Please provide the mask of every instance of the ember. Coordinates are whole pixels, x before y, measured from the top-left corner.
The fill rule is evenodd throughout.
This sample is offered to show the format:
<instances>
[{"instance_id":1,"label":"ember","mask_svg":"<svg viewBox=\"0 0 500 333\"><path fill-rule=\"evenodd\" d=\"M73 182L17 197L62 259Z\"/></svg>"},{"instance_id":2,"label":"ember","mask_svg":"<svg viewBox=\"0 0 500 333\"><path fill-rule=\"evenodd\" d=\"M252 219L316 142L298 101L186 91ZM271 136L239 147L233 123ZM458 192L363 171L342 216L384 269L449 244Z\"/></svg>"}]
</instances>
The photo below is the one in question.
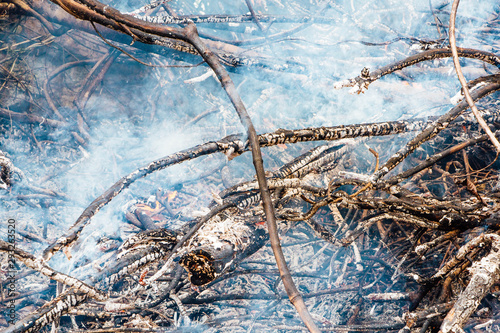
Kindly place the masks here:
<instances>
[{"instance_id":1,"label":"ember","mask_svg":"<svg viewBox=\"0 0 500 333\"><path fill-rule=\"evenodd\" d=\"M168 202L172 202L175 198L177 195L177 191L172 191L174 192L170 192L167 194L167 198Z\"/></svg>"},{"instance_id":2,"label":"ember","mask_svg":"<svg viewBox=\"0 0 500 333\"><path fill-rule=\"evenodd\" d=\"M1 332L43 332L290 331L475 332L500 330L498 291L500 287L499 156L500 117L498 99L500 58L497 54L498 4L492 0L479 3L444 3L356 2L302 1L182 2L154 1L139 8L122 1L68 0L7 0L0 4L1 47L0 122L0 215L6 226L1 237Z\"/></svg>"}]
</instances>

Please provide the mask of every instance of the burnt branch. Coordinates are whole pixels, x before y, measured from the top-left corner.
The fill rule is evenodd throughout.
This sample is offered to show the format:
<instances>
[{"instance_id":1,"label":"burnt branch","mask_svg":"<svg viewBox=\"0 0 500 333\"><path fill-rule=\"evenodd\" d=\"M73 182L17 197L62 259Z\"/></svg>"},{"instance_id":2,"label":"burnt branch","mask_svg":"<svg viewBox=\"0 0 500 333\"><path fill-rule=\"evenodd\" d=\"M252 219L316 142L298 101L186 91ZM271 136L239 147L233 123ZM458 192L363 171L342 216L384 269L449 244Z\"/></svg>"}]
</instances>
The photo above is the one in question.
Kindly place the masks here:
<instances>
[{"instance_id":1,"label":"burnt branch","mask_svg":"<svg viewBox=\"0 0 500 333\"><path fill-rule=\"evenodd\" d=\"M239 135L231 135L219 141L206 143L159 159L144 166L123 177L89 205L66 234L61 237L44 251L44 257L46 261L56 252L64 246L69 246L74 243L85 226L89 223L91 218L105 205L136 181L152 173L183 162L214 153L220 152L232 157L237 156L248 150L248 142L239 139ZM262 134L258 136L261 147L268 147L280 144L327 140L337 140L349 138L392 135L422 129L428 127L432 122L421 120L403 121L329 127L309 128L297 130L279 130L273 133ZM276 177L284 177L306 166L327 147L316 149L284 166L277 172ZM465 117L460 121L452 125L464 125L470 123L470 119ZM498 114L491 114L488 120L493 121L497 120ZM234 190L229 189L222 194L223 198ZM345 151L340 149L339 154Z\"/></svg>"},{"instance_id":2,"label":"burnt branch","mask_svg":"<svg viewBox=\"0 0 500 333\"><path fill-rule=\"evenodd\" d=\"M377 182L406 158L410 154L425 142L433 138L444 129L448 127L468 106L467 102L463 101L438 119L434 123L430 125L409 142L386 162L372 177L373 182ZM473 93L473 98L478 99L488 95L489 94L500 89L500 84L490 84L479 89Z\"/></svg>"},{"instance_id":3,"label":"burnt branch","mask_svg":"<svg viewBox=\"0 0 500 333\"><path fill-rule=\"evenodd\" d=\"M12 253L16 258L24 263L28 267L48 277L53 280L57 281L72 288L77 292L84 294L89 297L102 301L107 299L107 295L101 291L77 279L65 274L58 272L41 262L32 255L0 239L0 251Z\"/></svg>"},{"instance_id":4,"label":"burnt branch","mask_svg":"<svg viewBox=\"0 0 500 333\"><path fill-rule=\"evenodd\" d=\"M13 111L0 107L0 118L11 119L30 124L42 125L46 125L50 127L59 128L63 128L68 127L68 123L57 120L46 118L36 115L23 112L17 112Z\"/></svg>"},{"instance_id":5,"label":"burnt branch","mask_svg":"<svg viewBox=\"0 0 500 333\"><path fill-rule=\"evenodd\" d=\"M470 94L467 84L467 82L462 72L457 48L456 44L455 31L455 25L456 13L458 8L459 0L454 0L452 7L452 11L450 17L450 24L449 35L450 45L453 56L453 61L456 72L460 82L462 86L463 92L468 103L473 113L481 127L484 130L495 147L497 151L497 154L500 153L500 144L480 114Z\"/></svg>"},{"instance_id":6,"label":"burnt branch","mask_svg":"<svg viewBox=\"0 0 500 333\"><path fill-rule=\"evenodd\" d=\"M384 76L407 67L409 67L421 62L437 59L452 57L452 51L449 49L434 49L417 54L395 63L383 67L372 72L368 68L364 68L361 72L361 75L355 78L338 82L333 86L337 89L348 87L352 87L350 91L352 93L361 93L365 91L371 83L379 79ZM485 62L497 67L500 67L500 57L492 53L479 50L462 48L457 48L458 55L459 57L475 59Z\"/></svg>"},{"instance_id":7,"label":"burnt branch","mask_svg":"<svg viewBox=\"0 0 500 333\"><path fill-rule=\"evenodd\" d=\"M263 23L305 23L328 24L333 24L338 20L328 17L312 16L294 17L290 16L268 15L258 14L254 12L250 15L222 15L218 14L206 15L182 15L174 16L167 14L155 15L157 16L140 15L141 11L135 11L130 14L148 22L167 25L176 24L187 24L191 22L198 24L216 24L239 23L252 23L257 21Z\"/></svg>"},{"instance_id":8,"label":"burnt branch","mask_svg":"<svg viewBox=\"0 0 500 333\"><path fill-rule=\"evenodd\" d=\"M474 247L480 247L490 243L491 247L489 254L484 257L479 261L474 263L470 270L471 272L471 278L466 288L460 295L458 299L441 324L440 332L444 333L461 331L464 325L482 300L489 291L491 286L500 279L500 259L498 255L500 248L500 236L493 234L483 234L472 240L459 250L454 260L450 261L441 271L436 274L433 278L438 278L446 274L449 269L459 261L464 259L465 255Z\"/></svg>"},{"instance_id":9,"label":"burnt branch","mask_svg":"<svg viewBox=\"0 0 500 333\"><path fill-rule=\"evenodd\" d=\"M45 304L34 312L20 320L3 331L5 333L25 333L38 332L47 325L56 321L63 315L67 313L72 309L88 300L88 296L85 294L77 293L71 291L63 293L51 301Z\"/></svg>"},{"instance_id":10,"label":"burnt branch","mask_svg":"<svg viewBox=\"0 0 500 333\"><path fill-rule=\"evenodd\" d=\"M227 73L215 56L205 45L198 36L194 25L188 25L192 30L190 36L190 41L196 48L214 71L225 90L237 112L241 122L247 130L248 138L251 149L253 162L259 186L262 203L266 217L269 236L271 244L278 268L280 271L282 280L290 300L297 310L302 320L308 329L312 332L319 332L300 294L293 281L282 252L277 229L275 213L265 175L260 147L255 129L243 103L236 90L235 86Z\"/></svg>"}]
</instances>

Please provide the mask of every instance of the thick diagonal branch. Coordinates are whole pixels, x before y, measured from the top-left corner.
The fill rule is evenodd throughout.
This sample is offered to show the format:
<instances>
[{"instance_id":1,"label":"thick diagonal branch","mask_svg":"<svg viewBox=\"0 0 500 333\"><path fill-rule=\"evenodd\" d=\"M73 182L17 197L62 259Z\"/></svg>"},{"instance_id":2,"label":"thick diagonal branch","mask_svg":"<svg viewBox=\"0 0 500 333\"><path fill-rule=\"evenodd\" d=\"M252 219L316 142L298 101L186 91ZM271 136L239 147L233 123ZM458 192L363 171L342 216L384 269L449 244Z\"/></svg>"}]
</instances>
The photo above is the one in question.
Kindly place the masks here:
<instances>
[{"instance_id":1,"label":"thick diagonal branch","mask_svg":"<svg viewBox=\"0 0 500 333\"><path fill-rule=\"evenodd\" d=\"M188 34L190 43L195 47L203 58L216 74L235 108L242 123L247 130L248 138L250 143L254 167L255 168L260 190L264 211L266 216L267 224L271 245L284 286L290 300L297 310L304 323L311 332L320 332L308 311L304 301L293 281L282 251L278 235L275 213L265 175L260 147L257 134L250 118L243 103L236 90L235 86L224 67L220 63L217 58L204 44L199 37L194 24L190 24Z\"/></svg>"}]
</instances>

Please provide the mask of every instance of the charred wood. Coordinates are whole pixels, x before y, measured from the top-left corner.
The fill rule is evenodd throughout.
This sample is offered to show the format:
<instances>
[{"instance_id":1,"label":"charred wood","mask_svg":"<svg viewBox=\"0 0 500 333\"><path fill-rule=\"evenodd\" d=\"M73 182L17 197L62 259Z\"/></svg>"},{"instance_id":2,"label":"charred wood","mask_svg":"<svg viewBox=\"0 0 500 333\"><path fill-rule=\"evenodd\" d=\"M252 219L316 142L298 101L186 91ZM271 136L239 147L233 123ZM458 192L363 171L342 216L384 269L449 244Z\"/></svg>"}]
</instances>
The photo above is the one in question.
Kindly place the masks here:
<instances>
[{"instance_id":1,"label":"charred wood","mask_svg":"<svg viewBox=\"0 0 500 333\"><path fill-rule=\"evenodd\" d=\"M434 49L411 56L401 61L386 66L370 73L369 68L365 68L361 71L361 75L353 79L338 82L335 86L336 89L340 89L346 87L354 87L350 90L354 93L360 93L365 91L371 83L379 79L384 76L407 67L412 66L423 61L427 61L442 58L452 57L452 53L451 49ZM499 67L500 65L500 58L495 54L478 50L462 48L458 48L458 56L463 57L481 60L494 66Z\"/></svg>"}]
</instances>

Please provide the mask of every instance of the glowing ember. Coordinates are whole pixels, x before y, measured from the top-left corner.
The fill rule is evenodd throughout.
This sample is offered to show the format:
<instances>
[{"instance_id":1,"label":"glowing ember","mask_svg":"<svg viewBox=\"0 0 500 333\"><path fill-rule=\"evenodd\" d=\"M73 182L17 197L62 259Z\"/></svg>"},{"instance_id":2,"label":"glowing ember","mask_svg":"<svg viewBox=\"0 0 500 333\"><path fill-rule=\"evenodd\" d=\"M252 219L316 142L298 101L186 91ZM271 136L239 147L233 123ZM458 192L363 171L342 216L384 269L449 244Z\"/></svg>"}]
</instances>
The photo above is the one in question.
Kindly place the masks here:
<instances>
[{"instance_id":1,"label":"glowing ember","mask_svg":"<svg viewBox=\"0 0 500 333\"><path fill-rule=\"evenodd\" d=\"M173 201L172 200L176 197L178 193L177 191L172 191L174 192L169 192L167 196L168 201L169 203Z\"/></svg>"},{"instance_id":2,"label":"glowing ember","mask_svg":"<svg viewBox=\"0 0 500 333\"><path fill-rule=\"evenodd\" d=\"M139 203L135 206L145 212L149 212L152 215L157 213L163 209L161 206L160 202L156 201L154 203L155 206L153 207L145 203ZM170 202L170 199L169 200Z\"/></svg>"}]
</instances>

